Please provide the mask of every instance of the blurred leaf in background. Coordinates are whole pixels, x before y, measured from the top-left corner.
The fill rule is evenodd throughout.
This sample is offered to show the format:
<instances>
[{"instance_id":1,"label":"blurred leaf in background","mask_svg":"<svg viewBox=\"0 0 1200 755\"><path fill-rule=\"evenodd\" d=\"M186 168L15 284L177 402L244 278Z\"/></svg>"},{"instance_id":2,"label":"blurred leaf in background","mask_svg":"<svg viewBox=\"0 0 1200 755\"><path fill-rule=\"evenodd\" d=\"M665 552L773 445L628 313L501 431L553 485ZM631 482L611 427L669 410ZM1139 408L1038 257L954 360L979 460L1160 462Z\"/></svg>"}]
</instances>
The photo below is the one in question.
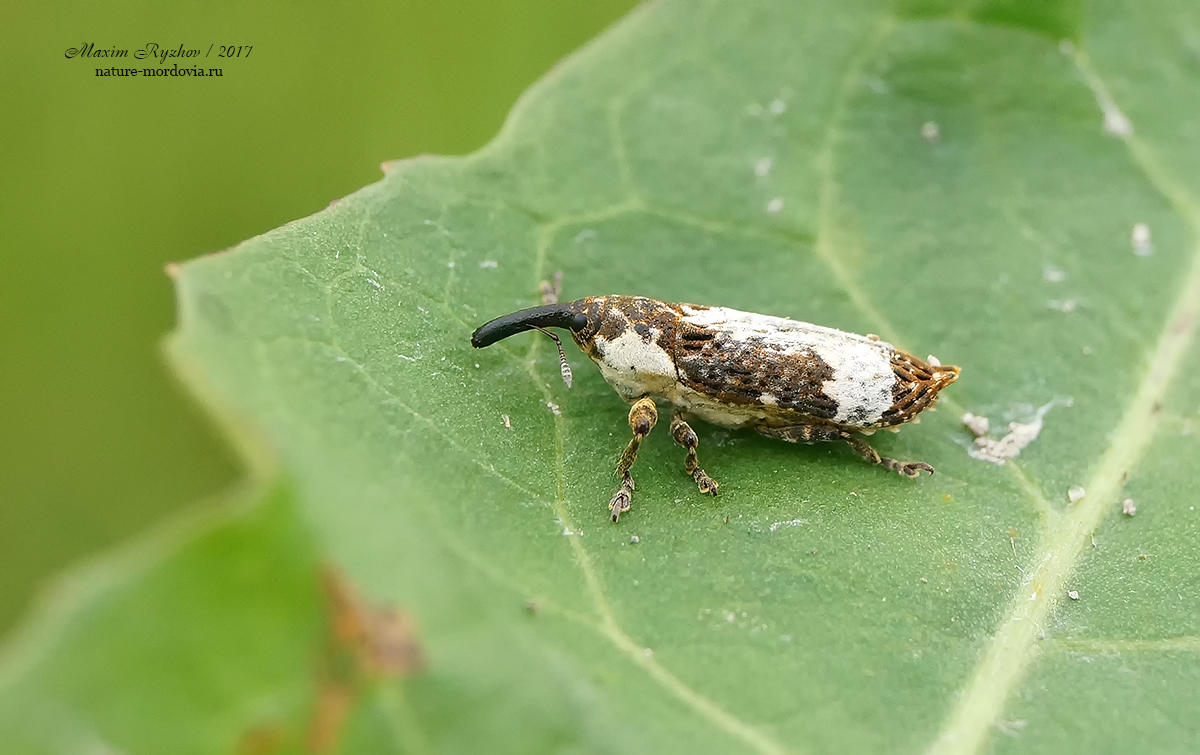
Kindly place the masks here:
<instances>
[{"instance_id":1,"label":"blurred leaf in background","mask_svg":"<svg viewBox=\"0 0 1200 755\"><path fill-rule=\"evenodd\" d=\"M329 201L379 177L379 162L423 152L464 153L477 148L493 135L517 94L545 69L632 6L632 0L503 2L453 0L445 2L381 2L329 5L211 3L199 6L152 3L6 3L0 10L0 136L4 163L0 176L0 244L0 632L11 624L41 578L231 484L239 466L167 374L158 344L175 320L172 288L162 272L165 263L220 249L327 206ZM97 78L93 69L116 61L65 59L64 51L89 42L99 47L253 45L249 58L219 61L224 76L212 80Z\"/></svg>"},{"instance_id":2,"label":"blurred leaf in background","mask_svg":"<svg viewBox=\"0 0 1200 755\"><path fill-rule=\"evenodd\" d=\"M132 752L921 752L1195 751L1199 746L1200 556L1197 551L1200 265L1198 7L1187 3L1009 1L888 3L860 0L836 4L659 2L641 8L528 90L490 146L466 158L425 157L389 165L387 176L314 215L176 269L181 323L169 345L176 366L251 461L257 490L169 527L79 573L0 658L0 737L33 752L121 749ZM616 291L739 307L870 333L963 366L963 377L923 423L873 441L883 453L932 462L938 475L913 482L865 465L843 446L798 447L701 425L703 465L724 484L719 499L699 497L663 427L643 445L634 510L615 527L607 521L613 462L628 437L624 407L593 368L580 368L569 392L559 379L556 355L535 333L477 352L468 337L483 319L534 303L537 282L561 268L569 297ZM992 417L997 431L1040 418L1040 437L1002 467L969 456L973 438L958 422L965 409Z\"/></svg>"}]
</instances>

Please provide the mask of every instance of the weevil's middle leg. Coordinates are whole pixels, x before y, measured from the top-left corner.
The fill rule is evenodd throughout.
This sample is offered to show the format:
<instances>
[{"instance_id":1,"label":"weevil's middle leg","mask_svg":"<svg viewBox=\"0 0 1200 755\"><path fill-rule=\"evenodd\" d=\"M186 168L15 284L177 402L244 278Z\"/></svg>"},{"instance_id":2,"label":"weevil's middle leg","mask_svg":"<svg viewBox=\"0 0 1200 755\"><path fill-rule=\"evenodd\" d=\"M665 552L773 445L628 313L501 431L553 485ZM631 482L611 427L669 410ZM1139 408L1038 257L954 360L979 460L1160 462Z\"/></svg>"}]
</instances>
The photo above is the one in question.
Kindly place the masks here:
<instances>
[{"instance_id":1,"label":"weevil's middle leg","mask_svg":"<svg viewBox=\"0 0 1200 755\"><path fill-rule=\"evenodd\" d=\"M917 477L922 470L933 474L933 468L925 462L904 462L881 456L862 437L838 428L822 425L797 425L781 427L759 427L755 429L763 435L795 443L813 444L817 442L843 440L865 460L872 464L881 466L907 477Z\"/></svg>"},{"instance_id":2,"label":"weevil's middle leg","mask_svg":"<svg viewBox=\"0 0 1200 755\"><path fill-rule=\"evenodd\" d=\"M698 439L697 435L686 421L682 412L676 410L672 416L670 430L672 437L677 444L684 447L687 452L685 463L685 469L693 477L699 488L700 492L716 495L720 485L703 471L699 466L697 453Z\"/></svg>"},{"instance_id":3,"label":"weevil's middle leg","mask_svg":"<svg viewBox=\"0 0 1200 755\"><path fill-rule=\"evenodd\" d=\"M641 441L655 425L658 417L656 405L651 398L645 397L634 403L629 414L629 423L634 435L622 454L617 466L617 474L622 480L621 486L610 502L611 518L614 523L618 521L620 514L631 509L631 498L635 485L631 473L631 469L636 460Z\"/></svg>"}]
</instances>

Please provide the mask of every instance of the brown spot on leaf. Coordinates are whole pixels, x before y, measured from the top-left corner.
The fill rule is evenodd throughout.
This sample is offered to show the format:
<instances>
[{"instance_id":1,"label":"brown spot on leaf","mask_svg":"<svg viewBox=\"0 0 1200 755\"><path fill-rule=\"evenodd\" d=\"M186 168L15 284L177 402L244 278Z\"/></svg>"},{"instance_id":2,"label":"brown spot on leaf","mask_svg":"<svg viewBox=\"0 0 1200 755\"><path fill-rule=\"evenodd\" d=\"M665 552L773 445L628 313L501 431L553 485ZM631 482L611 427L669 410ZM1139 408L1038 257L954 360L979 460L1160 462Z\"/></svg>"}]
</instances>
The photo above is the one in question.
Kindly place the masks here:
<instances>
[{"instance_id":1,"label":"brown spot on leaf","mask_svg":"<svg viewBox=\"0 0 1200 755\"><path fill-rule=\"evenodd\" d=\"M256 726L245 732L238 741L235 751L238 755L274 755L282 751L287 744L288 734L284 726L276 721Z\"/></svg>"},{"instance_id":2,"label":"brown spot on leaf","mask_svg":"<svg viewBox=\"0 0 1200 755\"><path fill-rule=\"evenodd\" d=\"M371 605L365 601L354 586L334 567L327 565L322 569L322 579L325 589L329 630L324 649L319 659L317 675L317 694L308 732L308 744L312 753L336 752L343 725L361 692L373 683L408 676L424 667L425 661L412 617L398 607Z\"/></svg>"},{"instance_id":3,"label":"brown spot on leaf","mask_svg":"<svg viewBox=\"0 0 1200 755\"><path fill-rule=\"evenodd\" d=\"M321 754L335 752L340 739L341 731L354 701L355 694L353 689L346 685L331 682L321 687L318 691L308 737L309 751Z\"/></svg>"},{"instance_id":4,"label":"brown spot on leaf","mask_svg":"<svg viewBox=\"0 0 1200 755\"><path fill-rule=\"evenodd\" d=\"M360 670L371 675L387 677L408 676L424 666L424 657L417 640L415 623L408 614L393 606L370 606L363 601L353 586L332 568L326 567L324 574L334 640L339 647L351 652L357 657Z\"/></svg>"}]
</instances>

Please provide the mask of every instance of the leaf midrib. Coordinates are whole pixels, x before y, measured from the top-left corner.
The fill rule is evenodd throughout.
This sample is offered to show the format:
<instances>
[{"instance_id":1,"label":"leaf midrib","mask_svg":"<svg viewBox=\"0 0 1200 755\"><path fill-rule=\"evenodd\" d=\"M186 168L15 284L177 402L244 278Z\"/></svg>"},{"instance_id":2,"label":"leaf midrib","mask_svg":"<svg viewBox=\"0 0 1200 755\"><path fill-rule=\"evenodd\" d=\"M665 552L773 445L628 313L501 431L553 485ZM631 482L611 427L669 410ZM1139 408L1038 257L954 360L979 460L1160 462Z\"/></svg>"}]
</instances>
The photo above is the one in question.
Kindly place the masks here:
<instances>
[{"instance_id":1,"label":"leaf midrib","mask_svg":"<svg viewBox=\"0 0 1200 755\"><path fill-rule=\"evenodd\" d=\"M1185 221L1195 245L1187 275L1144 367L1145 371L1089 481L1084 486L1088 494L1063 517L1056 517L1048 526L1038 549L1037 567L1028 571L980 662L958 698L958 702L929 751L937 755L978 752L987 744L991 730L998 724L1006 703L1022 680L1038 651L1037 643L1050 612L1061 599L1095 528L1113 511L1127 472L1136 466L1148 448L1160 421L1156 406L1161 403L1195 337L1197 326L1197 304L1200 300L1200 207L1180 184L1173 180L1134 131L1123 139L1135 164L1155 190L1168 200ZM1102 109L1105 103L1117 103L1083 51L1075 50L1070 57Z\"/></svg>"}]
</instances>

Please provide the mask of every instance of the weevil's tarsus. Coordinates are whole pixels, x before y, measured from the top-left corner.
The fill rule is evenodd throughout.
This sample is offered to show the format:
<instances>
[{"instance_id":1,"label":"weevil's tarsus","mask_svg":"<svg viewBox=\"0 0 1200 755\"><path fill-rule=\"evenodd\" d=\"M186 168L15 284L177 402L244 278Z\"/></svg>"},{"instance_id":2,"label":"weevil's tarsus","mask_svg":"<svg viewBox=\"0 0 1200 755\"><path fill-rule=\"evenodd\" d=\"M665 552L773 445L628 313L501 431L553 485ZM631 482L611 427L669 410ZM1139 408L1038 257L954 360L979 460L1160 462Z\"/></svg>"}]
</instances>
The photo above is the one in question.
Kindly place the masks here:
<instances>
[{"instance_id":1,"label":"weevil's tarsus","mask_svg":"<svg viewBox=\"0 0 1200 755\"><path fill-rule=\"evenodd\" d=\"M555 343L557 347L560 359L560 371L563 379L568 388L571 388L573 377L571 368L566 356L561 341L557 335L539 326L533 326L538 330L552 339Z\"/></svg>"},{"instance_id":2,"label":"weevil's tarsus","mask_svg":"<svg viewBox=\"0 0 1200 755\"><path fill-rule=\"evenodd\" d=\"M553 282L543 281L539 284L541 303L544 305L557 304L560 299L562 288L563 274L561 270L554 272Z\"/></svg>"},{"instance_id":3,"label":"weevil's tarsus","mask_svg":"<svg viewBox=\"0 0 1200 755\"><path fill-rule=\"evenodd\" d=\"M686 449L685 470L695 480L701 493L717 495L719 484L708 475L699 465L697 453L698 438L693 429L687 422L684 414L676 409L672 416L670 427L670 433L675 442Z\"/></svg>"},{"instance_id":4,"label":"weevil's tarsus","mask_svg":"<svg viewBox=\"0 0 1200 755\"><path fill-rule=\"evenodd\" d=\"M934 474L934 468L923 462L903 462L880 455L868 442L858 435L842 429L825 425L810 424L779 427L760 426L755 428L762 435L790 442L810 444L821 442L843 440L867 462L884 467L903 476L912 478L919 476L920 470Z\"/></svg>"},{"instance_id":5,"label":"weevil's tarsus","mask_svg":"<svg viewBox=\"0 0 1200 755\"><path fill-rule=\"evenodd\" d=\"M621 479L621 486L610 502L611 519L614 523L618 521L620 514L631 509L631 499L635 484L631 473L631 469L636 460L641 442L656 424L658 417L657 408L652 398L644 397L633 403L629 413L629 423L634 435L622 454L617 466L616 473Z\"/></svg>"}]
</instances>

